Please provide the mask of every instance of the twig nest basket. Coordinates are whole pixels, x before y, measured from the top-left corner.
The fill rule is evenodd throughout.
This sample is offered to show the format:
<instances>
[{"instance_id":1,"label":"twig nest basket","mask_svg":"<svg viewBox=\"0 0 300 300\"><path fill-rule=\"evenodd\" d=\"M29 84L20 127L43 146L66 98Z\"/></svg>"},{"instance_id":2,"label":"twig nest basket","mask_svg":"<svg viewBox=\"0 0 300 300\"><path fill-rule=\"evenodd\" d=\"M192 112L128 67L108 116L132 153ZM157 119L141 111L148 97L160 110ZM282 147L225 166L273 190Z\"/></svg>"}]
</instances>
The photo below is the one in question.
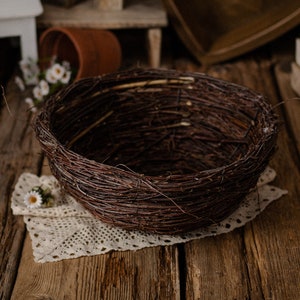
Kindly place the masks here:
<instances>
[{"instance_id":1,"label":"twig nest basket","mask_svg":"<svg viewBox=\"0 0 300 300\"><path fill-rule=\"evenodd\" d=\"M270 106L262 95L247 88L198 73L180 72L172 70L147 70L138 69L105 75L101 77L82 79L50 98L35 119L34 126L37 137L48 159L52 172L66 191L91 213L104 222L130 230L139 230L161 234L176 234L191 231L210 224L219 222L236 210L242 200L256 184L259 176L267 165L276 143L278 129L277 118Z\"/></svg>"}]
</instances>

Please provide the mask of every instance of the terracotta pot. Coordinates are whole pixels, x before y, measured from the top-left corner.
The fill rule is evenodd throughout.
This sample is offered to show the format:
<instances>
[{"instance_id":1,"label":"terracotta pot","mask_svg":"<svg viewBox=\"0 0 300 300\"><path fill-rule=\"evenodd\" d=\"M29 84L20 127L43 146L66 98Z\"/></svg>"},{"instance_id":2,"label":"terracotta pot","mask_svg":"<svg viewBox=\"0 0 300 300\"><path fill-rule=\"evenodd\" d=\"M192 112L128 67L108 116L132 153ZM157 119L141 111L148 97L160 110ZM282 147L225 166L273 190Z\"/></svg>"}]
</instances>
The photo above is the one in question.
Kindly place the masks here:
<instances>
[{"instance_id":1,"label":"terracotta pot","mask_svg":"<svg viewBox=\"0 0 300 300\"><path fill-rule=\"evenodd\" d=\"M112 32L106 30L92 29L67 28L63 27L51 27L43 32L39 41L39 54L41 61L48 59L55 55L60 60L65 60L70 62L71 66L77 69L77 73L76 80L86 77L90 77L112 72L117 70L120 66L121 62L121 48L119 42L116 37Z\"/></svg>"}]
</instances>

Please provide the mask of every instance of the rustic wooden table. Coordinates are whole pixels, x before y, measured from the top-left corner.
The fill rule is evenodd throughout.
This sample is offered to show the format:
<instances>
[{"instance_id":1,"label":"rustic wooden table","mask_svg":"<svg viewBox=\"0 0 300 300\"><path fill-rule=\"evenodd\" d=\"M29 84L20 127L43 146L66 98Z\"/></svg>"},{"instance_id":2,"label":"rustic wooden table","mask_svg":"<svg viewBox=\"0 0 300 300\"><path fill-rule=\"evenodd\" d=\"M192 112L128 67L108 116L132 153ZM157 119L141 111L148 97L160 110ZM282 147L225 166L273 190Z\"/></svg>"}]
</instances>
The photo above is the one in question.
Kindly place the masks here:
<instances>
[{"instance_id":1,"label":"rustic wooden table","mask_svg":"<svg viewBox=\"0 0 300 300\"><path fill-rule=\"evenodd\" d=\"M300 299L300 201L300 177L299 168L300 140L299 128L300 101L288 100L295 97L289 83L291 56L279 52L273 56L266 46L262 51L255 52L230 62L209 67L202 67L188 58L182 58L168 63L168 67L206 72L211 75L244 85L264 93L275 106L285 99L285 104L278 105L276 109L282 120L282 126L278 141L278 150L270 164L278 173L275 184L279 187L288 190L288 194L273 203L251 223L230 233L172 246L148 248L136 251L113 252L103 255L67 260L53 263L38 264L33 261L31 242L22 218L13 215L10 206L11 193L20 174L26 171L37 174L49 173L30 124L32 117L28 111L24 99L11 79L5 91L11 114L4 104L0 113L0 173L0 243L0 299L190 299Z\"/></svg>"}]
</instances>

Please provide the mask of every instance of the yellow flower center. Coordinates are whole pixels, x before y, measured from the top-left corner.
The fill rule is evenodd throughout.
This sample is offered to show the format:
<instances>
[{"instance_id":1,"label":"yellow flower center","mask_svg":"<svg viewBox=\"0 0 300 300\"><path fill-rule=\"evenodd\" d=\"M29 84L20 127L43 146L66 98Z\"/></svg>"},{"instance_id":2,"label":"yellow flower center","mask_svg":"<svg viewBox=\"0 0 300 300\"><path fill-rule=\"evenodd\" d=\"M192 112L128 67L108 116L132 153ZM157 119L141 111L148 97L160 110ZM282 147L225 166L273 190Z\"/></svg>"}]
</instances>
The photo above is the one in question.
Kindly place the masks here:
<instances>
[{"instance_id":1,"label":"yellow flower center","mask_svg":"<svg viewBox=\"0 0 300 300\"><path fill-rule=\"evenodd\" d=\"M35 204L37 201L37 197L33 195L31 195L28 200L30 204Z\"/></svg>"}]
</instances>

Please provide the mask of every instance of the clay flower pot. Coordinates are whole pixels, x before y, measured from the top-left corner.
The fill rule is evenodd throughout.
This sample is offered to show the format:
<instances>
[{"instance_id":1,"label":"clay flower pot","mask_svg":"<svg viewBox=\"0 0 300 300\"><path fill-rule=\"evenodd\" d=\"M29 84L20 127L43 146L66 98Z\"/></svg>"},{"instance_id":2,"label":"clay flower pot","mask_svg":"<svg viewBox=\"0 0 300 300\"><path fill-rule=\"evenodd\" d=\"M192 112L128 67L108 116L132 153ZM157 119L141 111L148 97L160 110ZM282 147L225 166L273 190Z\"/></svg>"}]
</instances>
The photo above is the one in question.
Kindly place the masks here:
<instances>
[{"instance_id":1,"label":"clay flower pot","mask_svg":"<svg viewBox=\"0 0 300 300\"><path fill-rule=\"evenodd\" d=\"M116 37L112 32L106 30L92 29L69 28L61 27L51 27L43 32L39 41L39 54L41 61L48 59L55 55L58 59L67 61L77 70L77 74L75 80L86 77L90 77L112 72L117 70L120 66L121 62L121 48L119 42Z\"/></svg>"}]
</instances>

